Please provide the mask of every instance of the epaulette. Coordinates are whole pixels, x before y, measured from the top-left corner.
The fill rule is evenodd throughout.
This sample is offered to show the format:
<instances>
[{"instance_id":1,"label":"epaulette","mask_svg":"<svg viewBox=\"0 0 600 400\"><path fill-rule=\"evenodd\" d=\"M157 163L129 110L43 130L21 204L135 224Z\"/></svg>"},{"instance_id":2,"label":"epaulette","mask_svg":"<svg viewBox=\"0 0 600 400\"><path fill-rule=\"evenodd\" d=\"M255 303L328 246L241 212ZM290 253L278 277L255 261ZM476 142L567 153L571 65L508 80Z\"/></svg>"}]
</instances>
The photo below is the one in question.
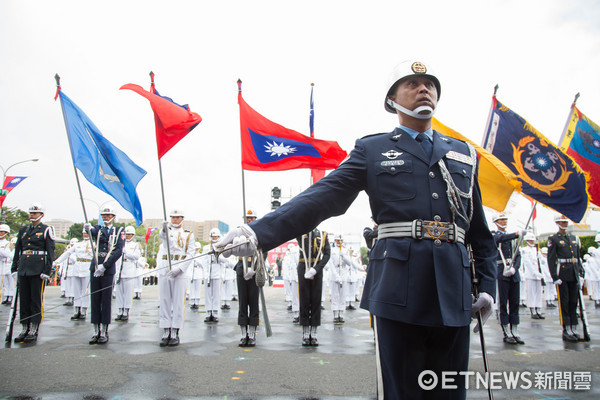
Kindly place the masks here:
<instances>
[{"instance_id":1,"label":"epaulette","mask_svg":"<svg viewBox=\"0 0 600 400\"><path fill-rule=\"evenodd\" d=\"M382 133L378 133L367 135L360 138L363 139L376 136L388 134L391 132L384 132Z\"/></svg>"}]
</instances>

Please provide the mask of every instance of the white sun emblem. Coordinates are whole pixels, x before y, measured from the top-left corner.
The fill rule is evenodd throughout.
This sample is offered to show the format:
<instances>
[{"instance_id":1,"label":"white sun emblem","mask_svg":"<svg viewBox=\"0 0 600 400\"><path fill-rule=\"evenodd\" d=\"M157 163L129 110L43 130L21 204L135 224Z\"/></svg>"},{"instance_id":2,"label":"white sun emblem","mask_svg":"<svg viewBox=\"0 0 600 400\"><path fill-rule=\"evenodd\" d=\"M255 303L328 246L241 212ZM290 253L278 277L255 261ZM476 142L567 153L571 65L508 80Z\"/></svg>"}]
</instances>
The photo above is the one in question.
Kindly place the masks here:
<instances>
[{"instance_id":1,"label":"white sun emblem","mask_svg":"<svg viewBox=\"0 0 600 400\"><path fill-rule=\"evenodd\" d=\"M283 155L287 156L288 155L295 152L297 149L290 146L283 145L283 141L281 144L277 144L275 140L271 143L267 142L267 145L263 146L266 148L266 152L270 154L272 156L276 155L279 157Z\"/></svg>"}]
</instances>

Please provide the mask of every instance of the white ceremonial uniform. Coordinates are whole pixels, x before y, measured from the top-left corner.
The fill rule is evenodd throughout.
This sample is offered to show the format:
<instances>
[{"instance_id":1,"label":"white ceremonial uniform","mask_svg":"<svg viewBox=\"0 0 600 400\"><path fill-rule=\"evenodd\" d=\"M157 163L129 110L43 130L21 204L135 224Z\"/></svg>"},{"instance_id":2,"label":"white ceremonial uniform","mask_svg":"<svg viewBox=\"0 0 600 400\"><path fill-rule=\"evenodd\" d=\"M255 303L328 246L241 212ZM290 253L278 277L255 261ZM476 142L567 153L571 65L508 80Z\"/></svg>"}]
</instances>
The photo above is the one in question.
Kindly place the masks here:
<instances>
[{"instance_id":1,"label":"white ceremonial uniform","mask_svg":"<svg viewBox=\"0 0 600 400\"><path fill-rule=\"evenodd\" d=\"M88 289L90 277L90 266L93 256L92 248L88 238L76 243L65 251L55 262L62 265L69 264L68 270L63 266L64 270L67 275L68 284L73 292L68 292L73 296L66 295L66 297L73 297L73 306L80 309L81 314L85 316L86 310L90 303L90 295Z\"/></svg>"},{"instance_id":2,"label":"white ceremonial uniform","mask_svg":"<svg viewBox=\"0 0 600 400\"><path fill-rule=\"evenodd\" d=\"M0 240L0 269L2 284L2 297L8 302L14 296L15 288L15 280L11 273L11 269L14 249L13 251L10 240L7 240L5 235L5 239Z\"/></svg>"},{"instance_id":3,"label":"white ceremonial uniform","mask_svg":"<svg viewBox=\"0 0 600 400\"><path fill-rule=\"evenodd\" d=\"M231 263L231 261L224 257L219 257L218 262L213 254L209 256L205 256L200 258L203 268L205 299L205 308L207 315L217 316L220 302L220 293L222 270L226 265ZM202 254L208 253L212 248L212 243L209 244L202 249Z\"/></svg>"},{"instance_id":4,"label":"white ceremonial uniform","mask_svg":"<svg viewBox=\"0 0 600 400\"><path fill-rule=\"evenodd\" d=\"M547 284L543 287L544 293L544 297L548 305L552 303L556 297L556 285L552 284L553 282L552 277L550 273L547 260L547 256L543 253L539 260L543 275L544 280Z\"/></svg>"},{"instance_id":5,"label":"white ceremonial uniform","mask_svg":"<svg viewBox=\"0 0 600 400\"><path fill-rule=\"evenodd\" d=\"M236 277L236 273L233 268L235 264L230 260L230 262L225 264L222 270L222 297L221 295L222 307L224 309L230 309L230 302L232 298L233 294L233 287L237 285L235 281Z\"/></svg>"},{"instance_id":6,"label":"white ceremonial uniform","mask_svg":"<svg viewBox=\"0 0 600 400\"><path fill-rule=\"evenodd\" d=\"M600 251L596 250L584 265L585 271L585 279L588 286L588 291L591 292L591 297L597 305L597 307L600 302Z\"/></svg>"},{"instance_id":7,"label":"white ceremonial uniform","mask_svg":"<svg viewBox=\"0 0 600 400\"><path fill-rule=\"evenodd\" d=\"M351 261L350 267L348 271L348 279L346 289L344 294L347 306L353 307L353 303L356 298L356 291L358 279L360 278L360 273L361 269L355 257L350 255L349 257Z\"/></svg>"},{"instance_id":8,"label":"white ceremonial uniform","mask_svg":"<svg viewBox=\"0 0 600 400\"><path fill-rule=\"evenodd\" d=\"M334 245L331 250L331 254L328 263L330 286L332 305L332 309L335 317L339 317L345 309L345 303L344 286L348 279L349 273L351 267L352 261L346 252L345 247L338 245Z\"/></svg>"},{"instance_id":9,"label":"white ceremonial uniform","mask_svg":"<svg viewBox=\"0 0 600 400\"><path fill-rule=\"evenodd\" d=\"M535 246L527 246L521 249L521 265L523 269L523 276L527 282L527 306L530 308L541 308L543 303L542 298L542 285L543 273L541 270L541 266L539 263L539 259L543 258L542 254L537 249Z\"/></svg>"},{"instance_id":10,"label":"white ceremonial uniform","mask_svg":"<svg viewBox=\"0 0 600 400\"><path fill-rule=\"evenodd\" d=\"M299 312L298 274L297 269L299 261L299 251L297 246L293 246L290 250L287 251L282 261L282 273L284 281L284 286L286 294L286 300L291 307L294 317L297 317Z\"/></svg>"},{"instance_id":11,"label":"white ceremonial uniform","mask_svg":"<svg viewBox=\"0 0 600 400\"><path fill-rule=\"evenodd\" d=\"M144 273L144 269L146 265L146 262L141 256L136 263L136 267L134 283L133 291L134 291L135 298L139 299L141 298L143 283Z\"/></svg>"},{"instance_id":12,"label":"white ceremonial uniform","mask_svg":"<svg viewBox=\"0 0 600 400\"><path fill-rule=\"evenodd\" d=\"M125 309L130 309L132 305L133 291L134 285L137 278L137 263L141 255L141 249L140 244L131 240L126 240L123 248L123 252L122 256L116 265L117 270L116 273L117 277L116 292L116 305L118 309L119 315L123 315Z\"/></svg>"},{"instance_id":13,"label":"white ceremonial uniform","mask_svg":"<svg viewBox=\"0 0 600 400\"><path fill-rule=\"evenodd\" d=\"M191 307L195 309L200 305L202 283L203 279L203 272L201 260L200 258L197 258L192 261L192 267L188 269L191 270L190 285L190 299ZM196 256L200 254L200 249L197 249L195 253Z\"/></svg>"},{"instance_id":14,"label":"white ceremonial uniform","mask_svg":"<svg viewBox=\"0 0 600 400\"><path fill-rule=\"evenodd\" d=\"M68 256L64 258L60 257L59 258L56 263L60 264L61 274L61 291L65 292L65 296L69 301L73 301L73 287L71 277L72 279L72 269L73 261L70 260ZM73 248L73 245L69 245L66 249L65 252Z\"/></svg>"},{"instance_id":15,"label":"white ceremonial uniform","mask_svg":"<svg viewBox=\"0 0 600 400\"><path fill-rule=\"evenodd\" d=\"M161 229L158 236L162 239L161 249L159 251L160 259L158 259L159 293L160 310L159 313L159 327L181 329L183 325L184 308L185 304L186 274L185 273L193 261L191 260L181 262L182 260L191 259L194 255L194 234L181 228L170 227L168 230L169 236L169 245L171 260L171 268L169 268L169 262L166 249L167 243L166 233ZM174 277L167 276L170 270L174 270L178 269L182 272Z\"/></svg>"}]
</instances>

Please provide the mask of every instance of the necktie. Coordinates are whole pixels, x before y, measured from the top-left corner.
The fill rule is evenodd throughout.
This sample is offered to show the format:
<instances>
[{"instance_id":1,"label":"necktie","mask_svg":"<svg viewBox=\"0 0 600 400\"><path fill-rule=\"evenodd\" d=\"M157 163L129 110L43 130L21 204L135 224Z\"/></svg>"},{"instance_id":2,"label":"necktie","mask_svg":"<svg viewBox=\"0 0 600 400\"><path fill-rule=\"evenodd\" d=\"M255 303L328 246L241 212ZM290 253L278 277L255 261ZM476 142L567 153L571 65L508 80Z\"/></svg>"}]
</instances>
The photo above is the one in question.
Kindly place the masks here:
<instances>
[{"instance_id":1,"label":"necktie","mask_svg":"<svg viewBox=\"0 0 600 400\"><path fill-rule=\"evenodd\" d=\"M429 159L431 158L433 145L429 139L425 134L425 133L421 132L415 138L417 142L419 142L424 151L428 158Z\"/></svg>"}]
</instances>

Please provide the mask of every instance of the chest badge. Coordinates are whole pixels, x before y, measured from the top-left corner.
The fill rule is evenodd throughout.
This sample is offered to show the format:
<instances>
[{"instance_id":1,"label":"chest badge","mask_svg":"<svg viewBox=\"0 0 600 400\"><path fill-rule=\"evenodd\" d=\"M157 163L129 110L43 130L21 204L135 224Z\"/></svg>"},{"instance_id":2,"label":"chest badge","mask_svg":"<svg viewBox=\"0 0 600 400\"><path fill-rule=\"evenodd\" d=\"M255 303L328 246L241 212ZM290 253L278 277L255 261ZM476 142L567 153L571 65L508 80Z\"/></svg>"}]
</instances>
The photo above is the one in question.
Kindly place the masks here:
<instances>
[{"instance_id":1,"label":"chest badge","mask_svg":"<svg viewBox=\"0 0 600 400\"><path fill-rule=\"evenodd\" d=\"M402 152L398 152L392 149L393 150L389 150L386 152L381 154L389 159L395 159L399 156L403 154Z\"/></svg>"}]
</instances>

